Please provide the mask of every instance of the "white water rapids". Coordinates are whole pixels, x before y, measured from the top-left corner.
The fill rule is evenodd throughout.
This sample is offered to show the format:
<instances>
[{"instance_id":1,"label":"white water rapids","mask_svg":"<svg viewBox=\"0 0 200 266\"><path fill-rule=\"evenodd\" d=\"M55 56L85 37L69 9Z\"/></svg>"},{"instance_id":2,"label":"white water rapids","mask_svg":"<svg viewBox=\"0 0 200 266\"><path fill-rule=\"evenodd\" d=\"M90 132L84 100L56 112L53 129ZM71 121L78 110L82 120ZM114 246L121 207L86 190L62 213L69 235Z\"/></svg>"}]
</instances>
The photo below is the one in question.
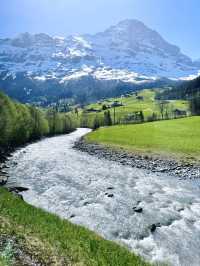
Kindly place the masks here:
<instances>
[{"instance_id":1,"label":"white water rapids","mask_svg":"<svg viewBox=\"0 0 200 266\"><path fill-rule=\"evenodd\" d=\"M115 162L97 158L72 148L75 141L88 132L88 129L79 129L69 135L59 136L45 139L21 149L15 152L8 162L9 168L9 184L30 188L23 195L24 199L31 204L56 214L69 220L73 223L79 224L97 232L106 238L127 246L136 253L153 262L165 262L171 265L180 266L200 266L200 181L185 181L162 174L151 173L144 170L128 167ZM161 223L153 233L150 231L151 224ZM133 207L140 207L144 210L140 213L134 211Z\"/></svg>"}]
</instances>

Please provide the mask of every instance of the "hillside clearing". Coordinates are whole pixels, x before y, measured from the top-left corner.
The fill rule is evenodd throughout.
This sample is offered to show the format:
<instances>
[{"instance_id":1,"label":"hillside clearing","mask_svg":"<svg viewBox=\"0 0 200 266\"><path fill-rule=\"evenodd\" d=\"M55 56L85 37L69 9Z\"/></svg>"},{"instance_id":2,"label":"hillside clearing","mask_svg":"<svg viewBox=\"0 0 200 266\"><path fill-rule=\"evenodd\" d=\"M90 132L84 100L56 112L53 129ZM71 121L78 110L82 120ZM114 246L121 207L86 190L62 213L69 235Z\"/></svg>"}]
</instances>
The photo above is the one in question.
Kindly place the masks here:
<instances>
[{"instance_id":1,"label":"hillside clearing","mask_svg":"<svg viewBox=\"0 0 200 266\"><path fill-rule=\"evenodd\" d=\"M165 105L163 114L161 114L160 106L163 101L156 100L156 95L159 89L143 89L145 90L138 91L128 94L123 95L120 97L105 99L96 103L91 104L80 110L80 114L79 118L81 126L85 127L85 126L93 128L94 120L97 119L99 120L101 125L103 125L102 122L104 119L104 113L109 110L113 125L114 124L130 124L137 123L137 119L135 117L136 113L142 112L144 121L150 121L159 120L163 117L168 118L173 118L176 116L175 112L184 113L185 117L189 112L189 106L188 101L180 100L172 100L164 101ZM82 123L83 120L88 122Z\"/></svg>"}]
</instances>

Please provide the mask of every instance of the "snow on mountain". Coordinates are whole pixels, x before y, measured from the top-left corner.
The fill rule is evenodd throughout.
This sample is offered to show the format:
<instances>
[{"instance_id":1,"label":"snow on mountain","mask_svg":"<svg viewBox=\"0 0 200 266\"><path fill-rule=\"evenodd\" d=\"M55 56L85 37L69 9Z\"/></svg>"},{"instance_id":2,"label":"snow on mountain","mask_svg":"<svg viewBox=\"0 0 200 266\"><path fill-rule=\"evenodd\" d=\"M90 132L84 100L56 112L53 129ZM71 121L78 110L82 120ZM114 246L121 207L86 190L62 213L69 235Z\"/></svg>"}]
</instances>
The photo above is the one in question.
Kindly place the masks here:
<instances>
[{"instance_id":1,"label":"snow on mountain","mask_svg":"<svg viewBox=\"0 0 200 266\"><path fill-rule=\"evenodd\" d=\"M123 69L124 70L109 68L111 67L106 67L92 68L85 66L83 66L79 71L75 71L70 75L68 75L62 78L61 83L62 83L68 80L77 79L85 76L89 76L89 75L98 80L119 80L124 82L127 83L142 84L154 81L157 78L153 77L150 77L142 75Z\"/></svg>"},{"instance_id":2,"label":"snow on mountain","mask_svg":"<svg viewBox=\"0 0 200 266\"><path fill-rule=\"evenodd\" d=\"M62 37L58 36L52 37L44 33L36 34L23 33L13 39L0 39L0 85L9 95L21 99L28 99L26 93L29 97L45 97L50 93L54 95L54 90L60 90L62 95L68 96L72 95L72 90L79 88L79 95L81 88L83 92L87 91L88 95L92 98L96 90L103 90L103 96L108 95L107 91L111 91L120 90L121 84L125 84L124 91L128 83L129 88L133 86L138 86L155 83L164 84L166 78L173 80L178 80L187 79L199 74L200 62L198 61L193 62L190 58L182 53L178 47L167 42L155 31L145 26L142 22L135 20L125 20L109 28L103 32L98 33L94 35L87 34L83 35L73 35L66 37ZM21 92L20 88L27 88Z\"/></svg>"},{"instance_id":3,"label":"snow on mountain","mask_svg":"<svg viewBox=\"0 0 200 266\"><path fill-rule=\"evenodd\" d=\"M60 37L51 37L46 34L38 34L32 35L28 33L21 34L17 37L13 39L4 39L0 40L0 71L6 70L13 74L17 72L29 72L36 76L42 76L51 75L61 79L68 76L77 78L84 65L92 69L96 69L97 74L96 77L110 78L114 77L118 74L123 76L127 72L127 76L132 75L131 81L134 81L133 76L135 75L160 77L177 78L196 74L198 70L198 66L188 57L181 53L179 48L166 42L157 32L150 29L141 22L136 20L125 20L101 33L98 33L94 35L70 36L66 38ZM104 68L109 68L113 69L108 76ZM77 75L73 74L77 72Z\"/></svg>"}]
</instances>

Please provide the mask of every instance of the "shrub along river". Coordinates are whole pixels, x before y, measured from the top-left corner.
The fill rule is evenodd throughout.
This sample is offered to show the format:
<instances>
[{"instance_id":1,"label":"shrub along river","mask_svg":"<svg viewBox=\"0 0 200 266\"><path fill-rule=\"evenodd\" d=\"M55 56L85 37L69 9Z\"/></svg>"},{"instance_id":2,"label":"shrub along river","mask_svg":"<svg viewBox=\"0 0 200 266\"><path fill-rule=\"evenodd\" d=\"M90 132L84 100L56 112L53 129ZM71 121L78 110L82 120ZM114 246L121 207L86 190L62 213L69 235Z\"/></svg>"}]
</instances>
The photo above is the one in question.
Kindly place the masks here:
<instances>
[{"instance_id":1,"label":"shrub along river","mask_svg":"<svg viewBox=\"0 0 200 266\"><path fill-rule=\"evenodd\" d=\"M26 202L49 211L69 220L74 223L88 227L106 238L117 242L128 247L135 252L154 262L166 262L170 265L195 266L200 265L200 180L181 180L163 173L156 174L145 170L133 168L111 161L97 158L74 149L73 145L79 138L88 133L89 129L79 129L68 135L52 137L30 145L15 152L8 162L9 186L22 186L30 189L22 194Z\"/></svg>"}]
</instances>

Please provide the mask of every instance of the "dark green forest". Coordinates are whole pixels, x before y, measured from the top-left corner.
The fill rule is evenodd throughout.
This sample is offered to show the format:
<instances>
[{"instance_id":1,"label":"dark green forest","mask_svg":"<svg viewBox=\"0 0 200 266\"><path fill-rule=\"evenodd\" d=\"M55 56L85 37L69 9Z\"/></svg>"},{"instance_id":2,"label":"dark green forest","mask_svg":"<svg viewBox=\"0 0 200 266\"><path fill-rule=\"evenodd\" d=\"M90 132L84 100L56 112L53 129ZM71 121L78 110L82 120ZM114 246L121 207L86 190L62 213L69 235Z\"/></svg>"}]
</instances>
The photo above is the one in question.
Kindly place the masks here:
<instances>
[{"instance_id":1,"label":"dark green forest","mask_svg":"<svg viewBox=\"0 0 200 266\"><path fill-rule=\"evenodd\" d=\"M15 147L28 142L33 141L42 137L71 132L74 128L73 122L70 117L70 116L64 113L60 113L53 109L43 110L30 105L21 104L12 100L2 92L0 92L0 150L6 150L10 148Z\"/></svg>"},{"instance_id":2,"label":"dark green forest","mask_svg":"<svg viewBox=\"0 0 200 266\"><path fill-rule=\"evenodd\" d=\"M190 81L185 81L183 82L179 85L173 86L162 91L158 92L156 98L159 100L168 100L179 99L183 99L188 100L196 96L200 91L200 76Z\"/></svg>"},{"instance_id":3,"label":"dark green forest","mask_svg":"<svg viewBox=\"0 0 200 266\"><path fill-rule=\"evenodd\" d=\"M182 83L182 84L178 86L165 89L159 92L157 92L156 99L159 100L171 100L184 99L189 101L190 111L192 115L200 115L200 76L190 81L186 81Z\"/></svg>"}]
</instances>

